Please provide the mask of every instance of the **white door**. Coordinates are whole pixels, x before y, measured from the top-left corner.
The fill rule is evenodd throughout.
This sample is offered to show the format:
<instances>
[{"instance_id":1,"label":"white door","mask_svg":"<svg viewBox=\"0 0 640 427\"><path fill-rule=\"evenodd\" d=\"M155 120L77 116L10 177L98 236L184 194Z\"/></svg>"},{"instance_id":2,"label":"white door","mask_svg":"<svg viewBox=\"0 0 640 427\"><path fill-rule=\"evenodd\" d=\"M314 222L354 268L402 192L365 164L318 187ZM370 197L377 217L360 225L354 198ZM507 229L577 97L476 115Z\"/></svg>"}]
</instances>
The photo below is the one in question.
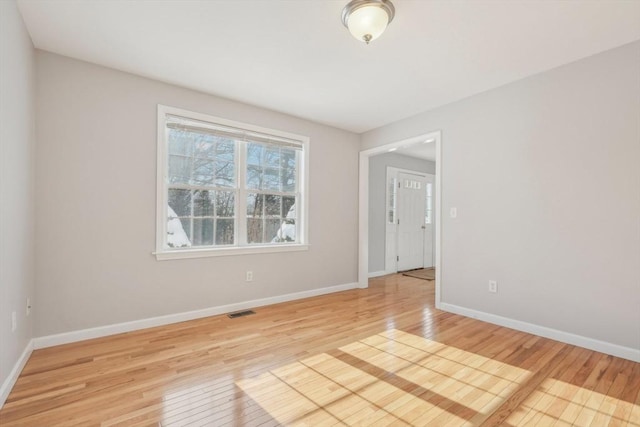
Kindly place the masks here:
<instances>
[{"instance_id":1,"label":"white door","mask_svg":"<svg viewBox=\"0 0 640 427\"><path fill-rule=\"evenodd\" d=\"M434 207L435 201L435 175L426 175L426 182L425 186L426 202L424 220L424 268L429 268L434 267L435 240L434 237L435 211Z\"/></svg>"},{"instance_id":2,"label":"white door","mask_svg":"<svg viewBox=\"0 0 640 427\"><path fill-rule=\"evenodd\" d=\"M397 197L398 207L397 211L398 217L398 260L397 267L398 271L420 268L424 267L424 242L426 197L425 193L426 177L415 175L400 172L398 175L398 190Z\"/></svg>"}]
</instances>

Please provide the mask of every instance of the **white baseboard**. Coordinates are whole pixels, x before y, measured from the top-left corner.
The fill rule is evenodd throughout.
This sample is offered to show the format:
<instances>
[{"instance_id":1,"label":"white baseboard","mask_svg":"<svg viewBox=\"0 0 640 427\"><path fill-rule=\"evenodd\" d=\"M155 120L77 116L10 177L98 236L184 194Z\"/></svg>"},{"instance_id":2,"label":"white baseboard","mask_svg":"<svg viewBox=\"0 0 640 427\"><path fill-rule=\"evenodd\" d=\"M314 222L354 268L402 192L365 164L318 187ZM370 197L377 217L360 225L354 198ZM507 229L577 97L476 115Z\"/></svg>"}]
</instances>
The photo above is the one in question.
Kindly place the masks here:
<instances>
[{"instance_id":1,"label":"white baseboard","mask_svg":"<svg viewBox=\"0 0 640 427\"><path fill-rule=\"evenodd\" d=\"M558 341L626 359L636 362L640 362L640 350L598 340L546 327L525 322L467 308L447 303L442 303L438 305L441 310L473 318L517 330L540 336Z\"/></svg>"},{"instance_id":2,"label":"white baseboard","mask_svg":"<svg viewBox=\"0 0 640 427\"><path fill-rule=\"evenodd\" d=\"M293 293L220 306L150 318L63 333L33 338L33 348L38 349L112 335L127 332L191 320L206 317L252 308L300 299L348 290L358 288L357 282Z\"/></svg>"},{"instance_id":3,"label":"white baseboard","mask_svg":"<svg viewBox=\"0 0 640 427\"><path fill-rule=\"evenodd\" d=\"M11 371L7 378L0 387L0 409L2 408L5 402L8 397L10 392L15 384L21 372L28 360L34 348L34 341L32 338L28 343L23 352Z\"/></svg>"},{"instance_id":4,"label":"white baseboard","mask_svg":"<svg viewBox=\"0 0 640 427\"><path fill-rule=\"evenodd\" d=\"M376 272L372 272L368 273L368 277L371 278L379 277L382 276L395 273L395 271L378 271Z\"/></svg>"}]
</instances>

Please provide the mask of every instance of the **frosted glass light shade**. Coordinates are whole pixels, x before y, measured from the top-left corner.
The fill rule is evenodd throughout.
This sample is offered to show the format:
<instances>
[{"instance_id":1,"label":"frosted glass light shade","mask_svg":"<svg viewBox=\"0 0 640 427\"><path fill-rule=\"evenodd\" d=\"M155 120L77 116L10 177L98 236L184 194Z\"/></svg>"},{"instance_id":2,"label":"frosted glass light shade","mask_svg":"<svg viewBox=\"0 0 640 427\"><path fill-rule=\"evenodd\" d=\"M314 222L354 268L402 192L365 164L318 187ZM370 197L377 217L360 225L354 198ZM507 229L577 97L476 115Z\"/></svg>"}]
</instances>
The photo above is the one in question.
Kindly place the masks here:
<instances>
[{"instance_id":1,"label":"frosted glass light shade","mask_svg":"<svg viewBox=\"0 0 640 427\"><path fill-rule=\"evenodd\" d=\"M388 15L384 10L377 6L365 6L353 12L348 19L348 28L351 34L357 39L367 43L379 37L384 31L388 24Z\"/></svg>"},{"instance_id":2,"label":"frosted glass light shade","mask_svg":"<svg viewBox=\"0 0 640 427\"><path fill-rule=\"evenodd\" d=\"M393 19L395 11L394 7L389 0L353 0L343 8L342 17L342 22L348 28L350 32L355 38L368 44L372 40L378 38L385 30L389 22Z\"/></svg>"}]
</instances>

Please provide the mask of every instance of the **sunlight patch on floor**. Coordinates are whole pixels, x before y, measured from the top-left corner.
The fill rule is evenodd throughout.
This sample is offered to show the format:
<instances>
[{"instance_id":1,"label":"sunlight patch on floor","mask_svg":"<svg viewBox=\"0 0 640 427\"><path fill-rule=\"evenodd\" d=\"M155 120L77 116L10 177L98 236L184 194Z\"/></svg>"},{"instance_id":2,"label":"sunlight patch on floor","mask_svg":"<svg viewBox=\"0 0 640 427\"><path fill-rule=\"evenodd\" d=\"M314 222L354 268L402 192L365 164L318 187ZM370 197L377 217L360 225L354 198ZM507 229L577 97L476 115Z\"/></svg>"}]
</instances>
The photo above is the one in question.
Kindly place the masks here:
<instances>
[{"instance_id":1,"label":"sunlight patch on floor","mask_svg":"<svg viewBox=\"0 0 640 427\"><path fill-rule=\"evenodd\" d=\"M640 426L640 406L635 404L554 379L546 379L540 385L511 415L507 420L510 425L597 426L627 426L625 425Z\"/></svg>"},{"instance_id":2,"label":"sunlight patch on floor","mask_svg":"<svg viewBox=\"0 0 640 427\"><path fill-rule=\"evenodd\" d=\"M344 346L335 351L307 358L271 371L254 378L242 380L236 383L240 388L281 424L290 425L372 424L389 425L424 425L428 422L444 426L476 425L487 417L511 395L529 376L528 371L450 346L396 330L391 330Z\"/></svg>"}]
</instances>

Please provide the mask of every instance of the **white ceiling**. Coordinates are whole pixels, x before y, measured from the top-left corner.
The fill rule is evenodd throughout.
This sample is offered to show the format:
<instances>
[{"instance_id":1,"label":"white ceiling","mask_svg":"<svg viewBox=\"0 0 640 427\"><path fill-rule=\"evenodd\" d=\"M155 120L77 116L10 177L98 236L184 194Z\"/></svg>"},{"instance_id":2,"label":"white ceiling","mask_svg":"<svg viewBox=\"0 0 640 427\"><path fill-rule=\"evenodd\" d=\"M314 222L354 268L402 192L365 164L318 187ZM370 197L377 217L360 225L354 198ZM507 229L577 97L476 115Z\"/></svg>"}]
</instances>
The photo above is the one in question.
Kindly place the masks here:
<instances>
[{"instance_id":1,"label":"white ceiling","mask_svg":"<svg viewBox=\"0 0 640 427\"><path fill-rule=\"evenodd\" d=\"M359 133L581 58L640 39L640 1L602 0L502 0L393 0L397 15L384 34L368 46L355 40L341 24L340 13L347 0L162 0L18 0L27 28L37 48L286 113Z\"/></svg>"}]
</instances>

